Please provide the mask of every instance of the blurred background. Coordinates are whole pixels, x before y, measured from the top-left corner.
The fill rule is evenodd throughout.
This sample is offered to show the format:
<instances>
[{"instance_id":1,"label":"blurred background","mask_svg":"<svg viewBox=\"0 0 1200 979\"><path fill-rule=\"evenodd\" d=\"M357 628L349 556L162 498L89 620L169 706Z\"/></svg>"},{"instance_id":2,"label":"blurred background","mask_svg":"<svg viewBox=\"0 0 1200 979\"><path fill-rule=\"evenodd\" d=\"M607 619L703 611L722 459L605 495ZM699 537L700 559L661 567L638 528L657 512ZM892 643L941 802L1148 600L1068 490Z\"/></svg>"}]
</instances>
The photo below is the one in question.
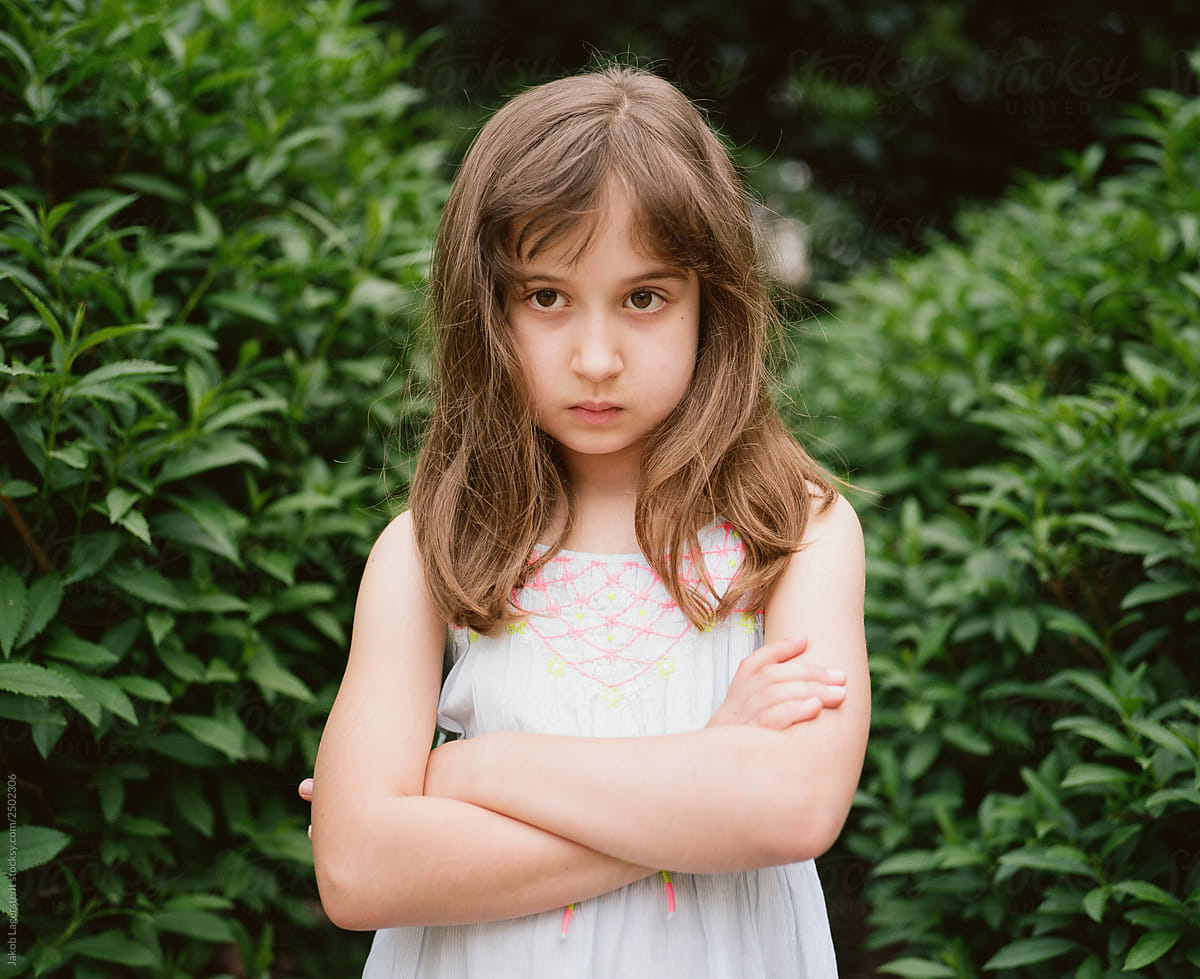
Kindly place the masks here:
<instances>
[{"instance_id":1,"label":"blurred background","mask_svg":"<svg viewBox=\"0 0 1200 979\"><path fill-rule=\"evenodd\" d=\"M1189 3L827 3L573 7L418 0L403 5L332 0L2 0L0 10L0 709L10 831L7 976L358 976L371 938L334 929L321 912L296 784L308 772L343 669L357 581L373 538L404 503L429 410L429 333L422 304L431 240L456 164L487 115L523 87L611 59L653 68L701 104L745 171L788 334L776 362L778 403L796 434L829 469L851 479L868 546L867 624L873 675L873 734L860 790L842 839L820 862L843 977L1196 976L1200 966L1200 371L1200 20Z\"/></svg>"}]
</instances>

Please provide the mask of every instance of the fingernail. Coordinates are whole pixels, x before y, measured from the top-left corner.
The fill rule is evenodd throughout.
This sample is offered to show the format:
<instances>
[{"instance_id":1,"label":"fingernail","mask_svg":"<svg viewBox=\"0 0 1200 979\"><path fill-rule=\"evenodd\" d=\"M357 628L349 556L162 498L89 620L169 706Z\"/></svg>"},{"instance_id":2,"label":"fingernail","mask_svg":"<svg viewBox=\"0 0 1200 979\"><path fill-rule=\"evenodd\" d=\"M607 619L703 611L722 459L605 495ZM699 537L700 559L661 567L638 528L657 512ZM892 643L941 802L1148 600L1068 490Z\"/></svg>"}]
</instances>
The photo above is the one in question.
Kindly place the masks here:
<instances>
[{"instance_id":1,"label":"fingernail","mask_svg":"<svg viewBox=\"0 0 1200 979\"><path fill-rule=\"evenodd\" d=\"M313 778L305 778L300 784L301 791L311 791L313 786Z\"/></svg>"},{"instance_id":2,"label":"fingernail","mask_svg":"<svg viewBox=\"0 0 1200 979\"><path fill-rule=\"evenodd\" d=\"M826 671L828 680L834 683L840 683L846 681L846 675L844 671L832 669Z\"/></svg>"},{"instance_id":3,"label":"fingernail","mask_svg":"<svg viewBox=\"0 0 1200 979\"><path fill-rule=\"evenodd\" d=\"M310 840L312 839L312 828L311 823L308 827L307 831L307 835Z\"/></svg>"}]
</instances>

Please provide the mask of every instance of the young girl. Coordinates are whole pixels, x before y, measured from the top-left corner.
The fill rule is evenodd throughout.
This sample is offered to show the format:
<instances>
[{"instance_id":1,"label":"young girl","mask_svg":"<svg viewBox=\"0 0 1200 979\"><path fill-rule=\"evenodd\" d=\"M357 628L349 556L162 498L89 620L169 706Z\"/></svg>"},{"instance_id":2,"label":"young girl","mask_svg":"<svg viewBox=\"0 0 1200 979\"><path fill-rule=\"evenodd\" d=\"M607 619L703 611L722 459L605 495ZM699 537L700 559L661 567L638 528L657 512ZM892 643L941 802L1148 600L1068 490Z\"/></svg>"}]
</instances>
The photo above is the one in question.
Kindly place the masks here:
<instances>
[{"instance_id":1,"label":"young girl","mask_svg":"<svg viewBox=\"0 0 1200 979\"><path fill-rule=\"evenodd\" d=\"M690 977L832 977L837 969L814 859L833 844L848 812L864 758L870 702L863 624L863 544L855 512L782 426L771 404L763 358L772 320L744 188L728 155L693 105L669 84L640 70L617 68L543 84L511 100L478 134L457 176L437 236L431 284L438 350L435 410L411 494L411 509L393 521L376 542L362 578L347 669L320 744L312 793L314 858L321 899L330 918L344 929L377 930L363 977ZM429 751L435 727L460 736Z\"/></svg>"}]
</instances>

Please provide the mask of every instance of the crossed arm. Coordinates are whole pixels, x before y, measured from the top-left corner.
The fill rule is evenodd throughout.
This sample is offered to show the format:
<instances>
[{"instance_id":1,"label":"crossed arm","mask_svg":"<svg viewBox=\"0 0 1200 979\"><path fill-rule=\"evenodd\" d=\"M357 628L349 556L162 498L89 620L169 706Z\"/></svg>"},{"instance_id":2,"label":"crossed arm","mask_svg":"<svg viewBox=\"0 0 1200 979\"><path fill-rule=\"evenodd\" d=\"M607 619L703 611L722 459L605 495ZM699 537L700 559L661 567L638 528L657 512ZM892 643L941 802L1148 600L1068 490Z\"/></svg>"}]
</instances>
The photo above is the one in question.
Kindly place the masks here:
<instances>
[{"instance_id":1,"label":"crossed arm","mask_svg":"<svg viewBox=\"0 0 1200 979\"><path fill-rule=\"evenodd\" d=\"M815 856L832 844L846 816L861 768L869 719L869 691L862 626L862 543L857 521L848 504L843 501L811 522L804 549L797 552L766 606L766 644L743 663L720 710L703 730L652 738L570 738L501 731L427 750L440 671L440 655L397 665L371 637L396 634L388 593L425 594L407 523L402 517L384 532L364 574L349 665L318 753L313 813L315 865L323 902L334 923L350 929L492 920L547 910L614 889L662 869L707 873L741 870ZM428 602L408 629L438 648L442 627ZM803 631L821 666L800 655L804 644L787 640ZM825 666L845 673L844 702L838 677L826 678Z\"/></svg>"}]
</instances>

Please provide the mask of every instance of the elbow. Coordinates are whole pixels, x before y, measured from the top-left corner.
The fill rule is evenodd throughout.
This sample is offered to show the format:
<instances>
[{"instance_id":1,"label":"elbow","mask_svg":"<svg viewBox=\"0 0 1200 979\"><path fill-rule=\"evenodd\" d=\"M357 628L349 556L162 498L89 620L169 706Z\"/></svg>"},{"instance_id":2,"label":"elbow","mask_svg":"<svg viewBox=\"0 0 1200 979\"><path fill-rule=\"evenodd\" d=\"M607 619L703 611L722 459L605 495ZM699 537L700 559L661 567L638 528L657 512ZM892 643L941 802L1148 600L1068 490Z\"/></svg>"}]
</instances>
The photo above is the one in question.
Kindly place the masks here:
<instances>
[{"instance_id":1,"label":"elbow","mask_svg":"<svg viewBox=\"0 0 1200 979\"><path fill-rule=\"evenodd\" d=\"M819 857L832 848L840 835L848 814L848 809L834 808L812 804L814 800L806 800L790 810L790 817L781 821L781 832L774 842L779 863L795 863Z\"/></svg>"},{"instance_id":2,"label":"elbow","mask_svg":"<svg viewBox=\"0 0 1200 979\"><path fill-rule=\"evenodd\" d=\"M319 848L314 844L314 868L322 910L331 923L346 931L360 931L371 930L372 925L365 920L366 909L361 900L362 889L356 883L357 879L349 860L342 857L321 856Z\"/></svg>"}]
</instances>

